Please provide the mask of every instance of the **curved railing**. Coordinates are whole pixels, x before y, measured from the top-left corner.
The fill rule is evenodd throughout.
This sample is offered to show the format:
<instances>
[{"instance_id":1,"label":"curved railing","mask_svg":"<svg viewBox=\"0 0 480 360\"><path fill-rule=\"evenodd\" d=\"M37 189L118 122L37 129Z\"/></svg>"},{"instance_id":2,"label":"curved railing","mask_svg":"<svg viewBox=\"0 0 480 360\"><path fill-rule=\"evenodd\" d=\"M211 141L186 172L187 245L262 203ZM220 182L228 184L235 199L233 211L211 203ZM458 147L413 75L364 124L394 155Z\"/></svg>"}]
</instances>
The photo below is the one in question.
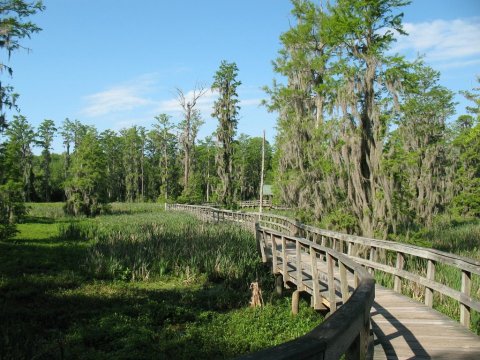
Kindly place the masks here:
<instances>
[{"instance_id":1,"label":"curved railing","mask_svg":"<svg viewBox=\"0 0 480 360\"><path fill-rule=\"evenodd\" d=\"M330 253L334 263L343 264L342 255L346 257L351 262L365 266L372 276L377 273L386 285L390 285L395 291L424 302L427 306L432 307L437 300L445 302L445 297L454 300L453 304L457 307L458 318L459 322L466 327L470 327L472 311L480 312L479 293L476 298L472 297L472 280L476 277L480 279L480 262L472 259L432 249L390 241L380 240L346 234L305 225L286 217L271 214L259 213L245 213L184 205L180 205L181 209L196 213L206 219L235 221L253 230L253 225L256 221L265 235L276 237L281 236L285 239L292 239L303 248L308 248L307 255L313 251L317 253L316 258L327 258L326 254L320 255L319 251L334 250L336 253ZM341 307L346 310L353 296ZM267 255L264 251L262 257L265 262ZM180 209L177 204L170 207ZM276 262L272 252L272 262ZM311 244L320 245L318 249ZM324 323L329 324L330 320ZM276 248L271 244L271 248Z\"/></svg>"},{"instance_id":2,"label":"curved railing","mask_svg":"<svg viewBox=\"0 0 480 360\"><path fill-rule=\"evenodd\" d=\"M294 235L297 230L297 224L289 219L281 216L271 216L267 214L235 212L200 206L167 204L165 209L187 211L206 221L234 221L253 231L256 235L258 246L264 262L271 261L273 273L285 284L293 284L297 287L292 299L292 311L298 311L298 303L299 293L303 291L311 294L313 308L321 309L329 308L330 316L321 324L304 336L272 348L244 356L241 359L339 359L344 353L348 359L364 359L369 349L370 337L370 310L374 300L375 282L367 270L340 252Z\"/></svg>"}]
</instances>

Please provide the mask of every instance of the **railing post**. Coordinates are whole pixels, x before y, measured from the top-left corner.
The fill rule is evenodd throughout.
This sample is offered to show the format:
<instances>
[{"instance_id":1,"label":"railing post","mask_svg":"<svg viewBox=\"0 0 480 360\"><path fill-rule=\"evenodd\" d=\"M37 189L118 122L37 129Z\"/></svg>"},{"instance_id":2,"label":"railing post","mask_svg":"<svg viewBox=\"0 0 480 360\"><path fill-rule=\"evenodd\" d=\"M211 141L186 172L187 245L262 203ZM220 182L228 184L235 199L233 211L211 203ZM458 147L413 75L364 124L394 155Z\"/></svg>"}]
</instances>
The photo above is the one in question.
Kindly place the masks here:
<instances>
[{"instance_id":1,"label":"railing post","mask_svg":"<svg viewBox=\"0 0 480 360\"><path fill-rule=\"evenodd\" d=\"M403 270L404 262L404 257L403 253L397 252L396 263L396 270ZM395 274L394 281L394 291L400 293L403 291L401 289L402 285L402 280L400 276L396 275Z\"/></svg>"},{"instance_id":2,"label":"railing post","mask_svg":"<svg viewBox=\"0 0 480 360\"><path fill-rule=\"evenodd\" d=\"M348 242L348 246L347 255L349 256L353 256L353 249L354 243L352 242Z\"/></svg>"},{"instance_id":3,"label":"railing post","mask_svg":"<svg viewBox=\"0 0 480 360\"><path fill-rule=\"evenodd\" d=\"M434 261L429 259L428 261L427 268L427 279L430 280L434 281L435 275L435 265ZM426 287L425 290L425 305L432 307L433 305L433 289Z\"/></svg>"},{"instance_id":4,"label":"railing post","mask_svg":"<svg viewBox=\"0 0 480 360\"><path fill-rule=\"evenodd\" d=\"M461 283L461 290L462 294L468 297L470 297L471 289L471 273L465 270L462 270ZM460 320L461 324L468 328L470 327L470 307L464 304L460 303Z\"/></svg>"},{"instance_id":5,"label":"railing post","mask_svg":"<svg viewBox=\"0 0 480 360\"><path fill-rule=\"evenodd\" d=\"M300 242L296 240L295 246L296 244L296 271L297 289L299 290L303 290L302 267L301 257L301 253Z\"/></svg>"},{"instance_id":6,"label":"railing post","mask_svg":"<svg viewBox=\"0 0 480 360\"><path fill-rule=\"evenodd\" d=\"M282 262L283 276L284 286L287 287L287 284L286 284L289 279L288 268L288 256L286 252L286 240L284 236L283 235L281 239L282 241Z\"/></svg>"},{"instance_id":7,"label":"railing post","mask_svg":"<svg viewBox=\"0 0 480 360\"><path fill-rule=\"evenodd\" d=\"M313 296L313 301L312 305L315 310L324 308L323 307L321 301L320 295L319 284L318 273L317 262L317 258L316 253L313 247L310 246L309 252L310 250L311 270L312 276L313 290L312 288L313 293L312 298Z\"/></svg>"},{"instance_id":8,"label":"railing post","mask_svg":"<svg viewBox=\"0 0 480 360\"><path fill-rule=\"evenodd\" d=\"M282 296L283 294L284 285L283 282L283 276L280 274L276 274L275 277L275 287L277 295Z\"/></svg>"},{"instance_id":9,"label":"railing post","mask_svg":"<svg viewBox=\"0 0 480 360\"><path fill-rule=\"evenodd\" d=\"M275 236L272 234L270 234L271 243L272 253L272 271L275 275L276 274L278 273L277 268L277 256L276 243Z\"/></svg>"},{"instance_id":10,"label":"railing post","mask_svg":"<svg viewBox=\"0 0 480 360\"><path fill-rule=\"evenodd\" d=\"M361 329L360 332L345 354L345 360L365 360L367 357L369 341L370 333L370 318L368 314L364 320L364 325Z\"/></svg>"},{"instance_id":11,"label":"railing post","mask_svg":"<svg viewBox=\"0 0 480 360\"><path fill-rule=\"evenodd\" d=\"M344 264L339 260L338 262L339 266L340 281L342 298L342 303L344 304L348 301L349 297L348 281L347 276L347 270Z\"/></svg>"},{"instance_id":12,"label":"railing post","mask_svg":"<svg viewBox=\"0 0 480 360\"><path fill-rule=\"evenodd\" d=\"M256 237L257 247L260 251L262 258L262 262L266 263L267 261L267 259L264 246L266 242L262 241L265 235L264 231L260 230L260 228L258 224L256 224Z\"/></svg>"},{"instance_id":13,"label":"railing post","mask_svg":"<svg viewBox=\"0 0 480 360\"><path fill-rule=\"evenodd\" d=\"M327 260L327 268L328 284L328 288L330 307L330 314L334 313L336 310L336 299L335 292L334 271L334 261L332 256L327 252L326 256Z\"/></svg>"},{"instance_id":14,"label":"railing post","mask_svg":"<svg viewBox=\"0 0 480 360\"><path fill-rule=\"evenodd\" d=\"M376 248L372 246L370 248L369 260L372 262L375 262L376 260ZM373 277L374 273L374 269L373 267L369 267L368 270L369 272Z\"/></svg>"}]
</instances>

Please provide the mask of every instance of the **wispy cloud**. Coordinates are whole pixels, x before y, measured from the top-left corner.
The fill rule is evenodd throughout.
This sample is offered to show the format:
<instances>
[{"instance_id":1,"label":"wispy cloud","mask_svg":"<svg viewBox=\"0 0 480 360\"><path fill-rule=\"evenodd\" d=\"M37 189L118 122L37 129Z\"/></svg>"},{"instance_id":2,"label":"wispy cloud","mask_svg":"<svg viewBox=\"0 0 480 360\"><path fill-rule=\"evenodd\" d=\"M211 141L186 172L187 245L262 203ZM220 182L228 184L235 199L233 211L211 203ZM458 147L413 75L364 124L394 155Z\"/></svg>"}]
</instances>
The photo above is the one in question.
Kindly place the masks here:
<instances>
[{"instance_id":1,"label":"wispy cloud","mask_svg":"<svg viewBox=\"0 0 480 360\"><path fill-rule=\"evenodd\" d=\"M204 95L198 100L196 105L196 109L200 110L203 116L209 117L213 109L214 102L218 97L218 92L208 89ZM171 98L160 102L160 104L158 108L158 112L173 113L180 113L182 109L176 97ZM257 98L249 98L245 99L240 99L240 107L260 106L262 99ZM185 95L186 100L188 101L193 98L193 90L189 90Z\"/></svg>"},{"instance_id":2,"label":"wispy cloud","mask_svg":"<svg viewBox=\"0 0 480 360\"><path fill-rule=\"evenodd\" d=\"M401 36L394 49L397 52L411 51L425 55L426 60L442 66L448 66L449 62L454 61L461 66L471 65L477 63L476 58L480 56L480 17L474 17L465 19L445 20L438 19L430 22L414 23L405 23L404 27L409 36Z\"/></svg>"},{"instance_id":3,"label":"wispy cloud","mask_svg":"<svg viewBox=\"0 0 480 360\"><path fill-rule=\"evenodd\" d=\"M215 92L210 89L208 89L203 96L198 99L195 108L199 110L203 113L212 111L214 101L217 97L217 92ZM182 110L177 97L173 97L166 100L161 101L157 110L161 113L180 113ZM192 102L194 94L194 90L190 90L184 94L187 102Z\"/></svg>"},{"instance_id":4,"label":"wispy cloud","mask_svg":"<svg viewBox=\"0 0 480 360\"><path fill-rule=\"evenodd\" d=\"M92 94L85 97L86 106L82 109L81 113L89 117L96 117L124 111L129 111L141 107L153 104L155 102L147 97L151 91L156 82L156 74L147 74L125 83L113 86L104 91Z\"/></svg>"},{"instance_id":5,"label":"wispy cloud","mask_svg":"<svg viewBox=\"0 0 480 360\"><path fill-rule=\"evenodd\" d=\"M263 99L257 98L252 98L248 99L244 99L240 101L240 105L241 107L258 106L261 104L262 100Z\"/></svg>"}]
</instances>

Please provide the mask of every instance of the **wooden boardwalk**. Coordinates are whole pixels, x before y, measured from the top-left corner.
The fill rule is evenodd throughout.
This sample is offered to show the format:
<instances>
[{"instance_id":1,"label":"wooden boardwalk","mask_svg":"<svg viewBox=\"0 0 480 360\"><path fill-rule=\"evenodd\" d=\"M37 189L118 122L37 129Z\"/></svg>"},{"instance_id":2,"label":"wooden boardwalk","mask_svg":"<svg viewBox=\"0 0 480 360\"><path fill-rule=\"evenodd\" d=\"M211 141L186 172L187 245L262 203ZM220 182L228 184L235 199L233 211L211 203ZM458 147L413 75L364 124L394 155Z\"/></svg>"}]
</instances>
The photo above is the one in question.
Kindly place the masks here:
<instances>
[{"instance_id":1,"label":"wooden boardwalk","mask_svg":"<svg viewBox=\"0 0 480 360\"><path fill-rule=\"evenodd\" d=\"M480 300L471 296L472 278L480 276L480 262L452 254L411 245L344 234L302 224L295 220L272 214L234 212L205 207L174 204L165 208L192 212L202 220L213 221L234 221L255 233L262 261L271 263L273 272L277 277L277 286L295 287L292 299L292 312L298 310L298 298L301 291L311 295L312 305L315 309L329 311L331 315L322 324L300 338L260 352L246 355L243 359L339 359L343 353L349 359L463 359L480 360L480 337L469 331L472 310L480 314ZM432 309L434 292L454 300L459 305L460 323ZM456 272L461 280L461 289L453 289L435 275L436 265L449 267ZM408 280L424 288L424 304L400 294L402 282ZM394 278L393 291L375 284L366 269L388 274ZM425 265L422 274L404 266L407 261L420 263ZM383 262L377 255L380 250L394 255L394 264ZM360 258L355 248L360 247L364 254Z\"/></svg>"},{"instance_id":2,"label":"wooden boardwalk","mask_svg":"<svg viewBox=\"0 0 480 360\"><path fill-rule=\"evenodd\" d=\"M459 323L431 308L414 300L390 290L377 285L375 300L371 313L373 331L375 338L374 359L463 359L480 360L480 337L474 334Z\"/></svg>"},{"instance_id":3,"label":"wooden boardwalk","mask_svg":"<svg viewBox=\"0 0 480 360\"><path fill-rule=\"evenodd\" d=\"M439 359L480 360L480 337L476 335L457 322L429 307L410 298L399 294L376 284L375 289L375 301L371 311L372 330L374 339L374 350L373 359L377 360L426 359ZM310 256L302 252L301 257L302 270L302 281L305 291L312 294L313 289ZM296 253L294 246L290 244L287 251L288 261L286 278L293 284L297 284ZM325 262L318 261L317 266L319 273L319 288L325 305L330 306L328 299L327 270ZM337 306L341 306L342 302L341 298L338 267L335 271ZM279 269L284 265L281 256L281 246L277 244L277 253ZM269 261L273 257L271 247L267 243L266 254ZM353 276L348 276L349 287L353 288Z\"/></svg>"}]
</instances>

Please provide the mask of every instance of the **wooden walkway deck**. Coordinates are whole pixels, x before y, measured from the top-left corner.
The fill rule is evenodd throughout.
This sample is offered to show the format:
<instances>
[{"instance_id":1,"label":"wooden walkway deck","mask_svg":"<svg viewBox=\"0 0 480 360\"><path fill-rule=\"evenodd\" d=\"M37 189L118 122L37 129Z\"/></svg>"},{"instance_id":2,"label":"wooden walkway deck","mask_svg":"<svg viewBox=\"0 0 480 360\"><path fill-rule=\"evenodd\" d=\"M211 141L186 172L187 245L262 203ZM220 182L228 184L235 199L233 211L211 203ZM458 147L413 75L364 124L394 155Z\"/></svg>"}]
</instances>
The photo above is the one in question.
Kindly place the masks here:
<instances>
[{"instance_id":1,"label":"wooden walkway deck","mask_svg":"<svg viewBox=\"0 0 480 360\"><path fill-rule=\"evenodd\" d=\"M215 221L234 221L254 232L264 262L271 262L273 271L284 284L296 288L292 302L292 311L301 291L312 295L312 306L316 309L329 310L332 316L310 333L296 340L243 357L247 359L314 359L319 358L338 359L342 353L353 359L438 359L480 360L480 337L468 330L472 310L480 314L480 301L471 295L472 276L480 277L480 262L452 254L416 246L355 236L312 227L281 216L257 213L240 213L211 208L174 204L165 208L192 212L202 220ZM460 316L460 323L432 309L434 291L458 302ZM456 271L461 279L461 290L453 289L435 277L436 264L447 266ZM424 287L425 305L400 294L404 279ZM394 276L394 290L375 285L366 270L362 265L371 271L379 271ZM408 259L426 264L425 274L414 273L403 266ZM377 250L395 254L395 265L383 263L377 258ZM358 257L353 249L360 245L369 258ZM367 325L371 321L371 332Z\"/></svg>"},{"instance_id":2,"label":"wooden walkway deck","mask_svg":"<svg viewBox=\"0 0 480 360\"><path fill-rule=\"evenodd\" d=\"M429 307L412 299L376 284L375 291L375 301L371 311L372 328L374 340L374 352L373 359L378 360L425 359L480 360L480 337L476 335L457 322ZM313 289L310 258L308 254L301 253L302 273L302 282L306 288L303 290L311 294ZM297 284L296 253L295 248L290 244L287 253L288 259L287 274L286 278L293 284ZM317 265L320 281L320 292L324 299L324 304L329 307L326 263L318 260ZM337 306L342 304L340 289L338 267L335 271ZM282 269L281 246L277 245L278 267ZM267 244L266 254L268 259L273 258L271 246ZM353 289L353 276L348 278L349 286Z\"/></svg>"},{"instance_id":3,"label":"wooden walkway deck","mask_svg":"<svg viewBox=\"0 0 480 360\"><path fill-rule=\"evenodd\" d=\"M431 308L414 300L390 290L377 285L374 305L371 312L372 326L375 338L374 359L462 359L480 360L480 338L460 324Z\"/></svg>"}]
</instances>

